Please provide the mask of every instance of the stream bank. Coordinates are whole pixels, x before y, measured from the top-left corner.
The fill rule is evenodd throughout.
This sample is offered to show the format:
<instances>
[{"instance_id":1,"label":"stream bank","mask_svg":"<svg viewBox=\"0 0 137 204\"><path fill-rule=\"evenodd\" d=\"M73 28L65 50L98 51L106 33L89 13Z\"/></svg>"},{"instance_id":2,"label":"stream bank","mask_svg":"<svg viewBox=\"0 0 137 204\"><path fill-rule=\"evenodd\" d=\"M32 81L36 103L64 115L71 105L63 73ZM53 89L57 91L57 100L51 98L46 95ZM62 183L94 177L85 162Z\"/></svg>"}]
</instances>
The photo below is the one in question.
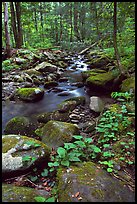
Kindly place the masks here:
<instances>
[{"instance_id":1,"label":"stream bank","mask_svg":"<svg viewBox=\"0 0 137 204\"><path fill-rule=\"evenodd\" d=\"M95 131L95 127L99 118L100 113L96 113L89 108L90 100L90 96L99 96L105 103L105 108L112 103L112 104L116 101L110 97L110 92L109 94L104 91L99 92L99 91L90 87L91 81L88 85L86 81L89 75L89 71L93 71L93 65L87 63L88 59L78 55L66 56L61 57L61 60L56 61L51 53L46 52L43 56L48 56L48 63L45 69L43 65L44 59L36 65L30 69L24 70L26 69L15 71L15 70L8 73L4 72L3 81L6 85L7 82L7 89L5 85L5 92L3 92L6 96L2 97L7 100L3 101L3 121L5 120L4 128L7 121L15 116L25 116L27 118L32 118L37 116L39 120L39 126L37 130L37 133L44 135L47 131L49 135L56 125L59 129L58 131L63 131L65 125L74 124L73 128L78 125L80 131L79 134L85 137L92 137L95 143L97 139L97 135ZM33 188L38 188L47 192L51 192L50 191L57 181L56 180L56 176L51 178L46 177L44 178L40 176L42 170L45 166L40 168L35 176L39 173L39 177L36 183L36 187L34 184L35 182L30 183L30 177L28 180L26 176L17 176L17 178L5 181L7 182L19 185L18 181L21 177L24 180L20 180L20 186L27 186ZM24 87L24 77L25 79L25 87L34 88L40 87L40 88L44 89L44 95L42 99L36 102L33 101L31 102L22 101L20 97L15 94L16 89L19 88ZM67 121L69 124L63 124L61 120L61 124L57 121L54 125L54 118L58 118L61 114L65 114L66 109L69 114ZM60 188L63 184L62 185L64 175L58 173L59 183ZM134 199L134 195L126 187L125 196L128 191L131 195L130 200ZM71 171L72 167L71 166L66 173L63 169L66 179L69 172L71 177ZM14 126L12 125L7 135L12 138L9 134L16 134L12 132ZM6 95L6 90L8 93L8 87L10 90L10 84L12 89L13 87L13 94L10 93ZM82 102L77 104L77 100L82 99L78 97L84 97L85 103ZM101 72L98 68L98 72L94 70L91 74L95 76ZM82 188L78 191L84 196L85 192L88 190L86 186L82 194ZM74 202L78 202L77 197L75 197L76 193L74 189ZM96 59L101 57L99 57L95 54L91 56ZM92 168L92 163L88 164L88 163L84 165L90 166L89 168ZM59 202L62 200L61 192L65 190L61 190L60 195ZM69 126L67 126L67 132L71 132ZM103 197L103 193L102 189L99 189L99 191ZM75 179L72 174L72 185ZM85 171L82 166L81 165L80 171ZM112 81L113 76L106 80ZM72 134L78 134L76 130L76 132L71 131ZM92 193L96 196L99 193L95 192ZM20 136L19 135L15 137L20 140ZM75 171L80 175L77 168ZM61 67L57 66L57 64L63 65ZM83 77L81 73L86 72ZM93 125L88 122L92 122L95 121ZM45 165L47 165L46 163L48 159L45 159ZM120 184L116 181L116 185L122 185ZM33 144L37 143L33 139ZM108 185L104 187L108 190ZM73 191L68 194L73 195ZM92 198L89 198L88 202L92 200ZM105 62L102 66L106 67ZM9 139L5 137L4 141ZM122 178L126 177L125 173ZM30 70L34 74L30 74ZM61 105L60 109L57 105ZM71 109L73 105L74 105L74 109ZM50 112L50 116L46 114ZM107 174L103 177L107 178ZM123 199L128 200L128 198L122 198ZM19 127L15 123L14 127L15 126ZM52 154L56 153L53 150ZM28 75L23 74L27 72ZM101 183L106 182L102 180ZM59 111L59 110L63 111L63 113ZM14 147L13 143L11 147ZM31 150L33 152L33 146ZM2 188L6 190L6 187ZM28 153L30 155L33 153ZM116 166L119 168L119 165ZM100 67L100 63L98 66ZM12 86L13 84L16 86ZM60 114L59 116L56 114ZM51 123L51 119L53 120ZM18 146L18 142L16 145ZM105 196L105 200L107 199ZM107 62L111 63L110 61ZM108 72L108 66L107 69ZM65 131L66 134L66 128ZM115 201L115 195L114 198Z\"/></svg>"}]
</instances>

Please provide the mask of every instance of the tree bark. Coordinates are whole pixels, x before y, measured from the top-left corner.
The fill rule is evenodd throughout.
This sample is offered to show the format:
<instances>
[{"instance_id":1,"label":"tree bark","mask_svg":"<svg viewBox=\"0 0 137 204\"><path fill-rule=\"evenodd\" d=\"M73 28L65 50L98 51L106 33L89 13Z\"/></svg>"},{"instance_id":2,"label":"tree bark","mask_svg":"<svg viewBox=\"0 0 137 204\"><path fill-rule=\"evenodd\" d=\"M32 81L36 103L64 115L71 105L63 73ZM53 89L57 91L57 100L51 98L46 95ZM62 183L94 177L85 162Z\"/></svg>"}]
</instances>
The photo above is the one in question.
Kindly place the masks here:
<instances>
[{"instance_id":1,"label":"tree bark","mask_svg":"<svg viewBox=\"0 0 137 204\"><path fill-rule=\"evenodd\" d=\"M6 49L7 57L11 57L11 52L10 41L10 37L8 29L8 2L3 2L4 10L4 19L5 33L6 47Z\"/></svg>"},{"instance_id":2,"label":"tree bark","mask_svg":"<svg viewBox=\"0 0 137 204\"><path fill-rule=\"evenodd\" d=\"M21 24L21 9L20 2L15 2L16 11L17 21L17 28L18 32L17 41L17 48L21 48L21 47L23 43L22 27Z\"/></svg>"},{"instance_id":3,"label":"tree bark","mask_svg":"<svg viewBox=\"0 0 137 204\"><path fill-rule=\"evenodd\" d=\"M78 2L74 2L74 31L76 38L80 41L81 41L78 29Z\"/></svg>"},{"instance_id":4,"label":"tree bark","mask_svg":"<svg viewBox=\"0 0 137 204\"><path fill-rule=\"evenodd\" d=\"M16 20L15 11L13 2L10 2L10 6L11 16L11 21L12 27L14 38L15 43L15 47L17 47L17 33Z\"/></svg>"},{"instance_id":5,"label":"tree bark","mask_svg":"<svg viewBox=\"0 0 137 204\"><path fill-rule=\"evenodd\" d=\"M114 39L113 37L114 41L114 46L115 54L117 62L117 64L121 74L125 74L124 73L122 69L122 66L120 61L120 57L118 52L117 41L117 2L114 1L114 14L113 18L114 26Z\"/></svg>"}]
</instances>

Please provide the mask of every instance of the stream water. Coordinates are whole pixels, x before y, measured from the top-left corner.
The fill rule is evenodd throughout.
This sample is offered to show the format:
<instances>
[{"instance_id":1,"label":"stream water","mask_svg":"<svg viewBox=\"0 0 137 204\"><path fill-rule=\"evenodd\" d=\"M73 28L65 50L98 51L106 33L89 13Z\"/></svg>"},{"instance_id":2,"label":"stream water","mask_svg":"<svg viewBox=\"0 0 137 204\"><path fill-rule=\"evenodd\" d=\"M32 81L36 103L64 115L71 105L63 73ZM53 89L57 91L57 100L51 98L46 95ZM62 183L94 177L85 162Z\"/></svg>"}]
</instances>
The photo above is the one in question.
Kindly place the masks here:
<instances>
[{"instance_id":1,"label":"stream water","mask_svg":"<svg viewBox=\"0 0 137 204\"><path fill-rule=\"evenodd\" d=\"M16 116L25 116L30 117L34 114L37 114L45 112L49 112L57 109L57 105L59 104L66 99L79 96L85 96L86 99L86 103L89 103L89 96L86 91L84 87L79 88L74 84L82 81L81 71L85 71L88 69L88 65L84 62L83 56L74 56L76 57L72 57L72 61L71 65L67 67L66 71L63 73L63 77L67 78L69 80L64 82L59 82L58 86L55 88L62 89L70 95L67 95L59 96L59 93L52 91L45 90L44 98L41 100L35 103L16 102L10 101L5 103L4 101L2 104L2 133L3 133L6 123L12 118Z\"/></svg>"}]
</instances>

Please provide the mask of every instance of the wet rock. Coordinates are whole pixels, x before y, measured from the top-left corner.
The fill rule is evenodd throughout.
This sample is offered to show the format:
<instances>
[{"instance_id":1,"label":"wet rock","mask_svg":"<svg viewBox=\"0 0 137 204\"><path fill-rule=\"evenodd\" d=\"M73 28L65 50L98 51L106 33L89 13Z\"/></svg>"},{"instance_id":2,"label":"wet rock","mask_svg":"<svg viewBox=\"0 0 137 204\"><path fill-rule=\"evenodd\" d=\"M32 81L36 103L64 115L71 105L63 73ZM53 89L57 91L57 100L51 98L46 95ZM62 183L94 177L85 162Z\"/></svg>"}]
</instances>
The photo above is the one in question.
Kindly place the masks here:
<instances>
[{"instance_id":1,"label":"wet rock","mask_svg":"<svg viewBox=\"0 0 137 204\"><path fill-rule=\"evenodd\" d=\"M48 162L51 150L46 144L44 144L38 140L25 136L13 135L3 135L2 138L2 173L4 177L12 177L14 173L15 174L18 175L24 171L29 169L39 164L44 161L44 162ZM26 160L22 159L27 156Z\"/></svg>"},{"instance_id":2,"label":"wet rock","mask_svg":"<svg viewBox=\"0 0 137 204\"><path fill-rule=\"evenodd\" d=\"M108 174L105 170L103 170L95 164L92 162L86 162L82 163L77 166L70 166L69 169L63 168L58 169L57 175L58 187L58 201L61 202L114 202L135 202L135 193L131 191L130 190L129 188L124 185L124 183Z\"/></svg>"},{"instance_id":3,"label":"wet rock","mask_svg":"<svg viewBox=\"0 0 137 204\"><path fill-rule=\"evenodd\" d=\"M104 103L101 98L100 98L96 96L92 96L91 98L90 96L90 105L89 106L92 111L97 112L102 112L104 108Z\"/></svg>"},{"instance_id":4,"label":"wet rock","mask_svg":"<svg viewBox=\"0 0 137 204\"><path fill-rule=\"evenodd\" d=\"M67 77L63 77L59 79L59 82L64 82L68 81L68 78Z\"/></svg>"},{"instance_id":5,"label":"wet rock","mask_svg":"<svg viewBox=\"0 0 137 204\"><path fill-rule=\"evenodd\" d=\"M40 88L20 88L16 90L15 94L15 98L17 97L21 100L30 102L37 101L42 99L44 95L44 90Z\"/></svg>"},{"instance_id":6,"label":"wet rock","mask_svg":"<svg viewBox=\"0 0 137 204\"><path fill-rule=\"evenodd\" d=\"M84 96L80 96L78 97L73 97L69 99L64 100L67 101L76 101L76 104L79 105L84 105L86 100L85 101L85 97Z\"/></svg>"},{"instance_id":7,"label":"wet rock","mask_svg":"<svg viewBox=\"0 0 137 204\"><path fill-rule=\"evenodd\" d=\"M50 112L39 114L37 117L38 122L42 123L46 123L51 120L55 120L59 121L66 122L69 120L69 113L67 112L59 112L58 110L56 111Z\"/></svg>"},{"instance_id":8,"label":"wet rock","mask_svg":"<svg viewBox=\"0 0 137 204\"><path fill-rule=\"evenodd\" d=\"M67 96L71 94L67 91L64 91L60 93L59 92L58 96Z\"/></svg>"},{"instance_id":9,"label":"wet rock","mask_svg":"<svg viewBox=\"0 0 137 204\"><path fill-rule=\"evenodd\" d=\"M49 192L48 192L44 190L38 190L33 188L25 187L15 186L11 184L4 184L6 183L2 184L2 202L36 202L36 199L35 201L34 197L38 197L41 196L45 198L45 199L49 197Z\"/></svg>"},{"instance_id":10,"label":"wet rock","mask_svg":"<svg viewBox=\"0 0 137 204\"><path fill-rule=\"evenodd\" d=\"M57 86L59 84L55 81L48 81L50 82L46 82L44 85L44 88L51 88Z\"/></svg>"},{"instance_id":11,"label":"wet rock","mask_svg":"<svg viewBox=\"0 0 137 204\"><path fill-rule=\"evenodd\" d=\"M73 113L69 115L70 120L71 119L75 119L80 120L82 118L78 115Z\"/></svg>"},{"instance_id":12,"label":"wet rock","mask_svg":"<svg viewBox=\"0 0 137 204\"><path fill-rule=\"evenodd\" d=\"M71 111L75 108L77 104L76 101L63 101L62 103L58 105L58 111L61 112L66 112Z\"/></svg>"},{"instance_id":13,"label":"wet rock","mask_svg":"<svg viewBox=\"0 0 137 204\"><path fill-rule=\"evenodd\" d=\"M35 132L38 136L42 137L42 142L48 145L53 148L57 148L62 145L65 143L63 142L70 142L72 138L73 135L78 134L79 134L79 130L77 126L70 123L56 121L52 121L52 120L47 123L41 128L38 128Z\"/></svg>"}]
</instances>

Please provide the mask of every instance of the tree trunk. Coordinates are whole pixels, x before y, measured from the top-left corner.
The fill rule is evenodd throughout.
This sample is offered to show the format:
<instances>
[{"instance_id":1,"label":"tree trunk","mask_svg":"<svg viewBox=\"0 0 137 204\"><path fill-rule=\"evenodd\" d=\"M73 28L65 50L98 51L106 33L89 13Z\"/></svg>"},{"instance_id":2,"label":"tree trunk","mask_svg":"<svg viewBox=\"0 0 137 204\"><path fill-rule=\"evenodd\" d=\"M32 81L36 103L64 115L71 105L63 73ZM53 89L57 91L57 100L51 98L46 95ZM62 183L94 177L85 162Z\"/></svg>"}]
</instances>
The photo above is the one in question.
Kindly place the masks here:
<instances>
[{"instance_id":1,"label":"tree trunk","mask_svg":"<svg viewBox=\"0 0 137 204\"><path fill-rule=\"evenodd\" d=\"M81 41L78 30L78 2L74 2L74 31L76 38L80 41Z\"/></svg>"},{"instance_id":2,"label":"tree trunk","mask_svg":"<svg viewBox=\"0 0 137 204\"><path fill-rule=\"evenodd\" d=\"M117 4L118 3L114 2L114 14L113 18L114 26L114 46L115 54L117 62L117 64L121 74L125 74L124 73L122 69L122 66L120 61L120 57L118 52L117 41Z\"/></svg>"},{"instance_id":3,"label":"tree trunk","mask_svg":"<svg viewBox=\"0 0 137 204\"><path fill-rule=\"evenodd\" d=\"M13 2L10 2L11 18L11 21L13 32L15 44L15 47L17 47L17 33L16 20L15 11Z\"/></svg>"},{"instance_id":4,"label":"tree trunk","mask_svg":"<svg viewBox=\"0 0 137 204\"><path fill-rule=\"evenodd\" d=\"M3 2L4 8L4 19L5 33L6 47L6 49L7 57L11 57L11 53L10 42L10 37L8 29L8 2Z\"/></svg>"},{"instance_id":5,"label":"tree trunk","mask_svg":"<svg viewBox=\"0 0 137 204\"><path fill-rule=\"evenodd\" d=\"M17 48L21 48L21 47L23 43L22 27L21 24L21 9L20 2L15 2L16 11L17 21L17 28L18 32L17 41Z\"/></svg>"},{"instance_id":6,"label":"tree trunk","mask_svg":"<svg viewBox=\"0 0 137 204\"><path fill-rule=\"evenodd\" d=\"M72 12L72 2L70 2L70 30L71 28L70 33L70 41L71 43L73 39L72 35L73 29L73 25Z\"/></svg>"}]
</instances>

